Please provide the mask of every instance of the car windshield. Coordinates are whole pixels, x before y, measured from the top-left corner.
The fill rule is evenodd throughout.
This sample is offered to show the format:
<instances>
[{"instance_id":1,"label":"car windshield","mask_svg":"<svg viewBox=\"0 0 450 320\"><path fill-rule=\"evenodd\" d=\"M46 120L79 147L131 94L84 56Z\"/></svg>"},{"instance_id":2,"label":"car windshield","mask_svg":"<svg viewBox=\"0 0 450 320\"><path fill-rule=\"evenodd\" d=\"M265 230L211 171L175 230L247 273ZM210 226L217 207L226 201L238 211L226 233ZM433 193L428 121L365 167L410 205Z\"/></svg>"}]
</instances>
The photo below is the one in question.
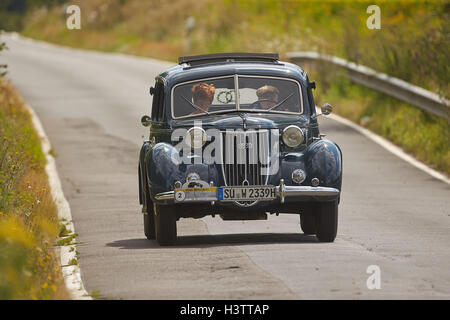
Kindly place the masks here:
<instances>
[{"instance_id":1,"label":"car windshield","mask_svg":"<svg viewBox=\"0 0 450 320\"><path fill-rule=\"evenodd\" d=\"M230 76L218 78L211 78L187 82L175 86L172 91L172 114L173 118L182 118L214 113L221 113L241 110L251 112L266 112L296 114L303 112L300 86L298 82L290 79L270 77L252 76L240 76ZM238 95L236 95L236 88L238 88Z\"/></svg>"}]
</instances>

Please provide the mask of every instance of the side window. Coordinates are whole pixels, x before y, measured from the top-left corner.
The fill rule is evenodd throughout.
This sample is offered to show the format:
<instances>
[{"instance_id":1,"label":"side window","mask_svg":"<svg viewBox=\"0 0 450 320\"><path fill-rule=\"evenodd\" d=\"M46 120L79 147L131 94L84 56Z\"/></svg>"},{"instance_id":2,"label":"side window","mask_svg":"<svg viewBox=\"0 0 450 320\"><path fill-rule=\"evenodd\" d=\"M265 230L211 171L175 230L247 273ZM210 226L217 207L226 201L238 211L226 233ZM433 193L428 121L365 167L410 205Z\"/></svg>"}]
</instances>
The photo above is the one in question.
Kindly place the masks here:
<instances>
[{"instance_id":1,"label":"side window","mask_svg":"<svg viewBox=\"0 0 450 320\"><path fill-rule=\"evenodd\" d=\"M157 81L155 85L155 93L153 94L153 98L151 114L152 121L162 121L164 118L164 86L162 82Z\"/></svg>"}]
</instances>

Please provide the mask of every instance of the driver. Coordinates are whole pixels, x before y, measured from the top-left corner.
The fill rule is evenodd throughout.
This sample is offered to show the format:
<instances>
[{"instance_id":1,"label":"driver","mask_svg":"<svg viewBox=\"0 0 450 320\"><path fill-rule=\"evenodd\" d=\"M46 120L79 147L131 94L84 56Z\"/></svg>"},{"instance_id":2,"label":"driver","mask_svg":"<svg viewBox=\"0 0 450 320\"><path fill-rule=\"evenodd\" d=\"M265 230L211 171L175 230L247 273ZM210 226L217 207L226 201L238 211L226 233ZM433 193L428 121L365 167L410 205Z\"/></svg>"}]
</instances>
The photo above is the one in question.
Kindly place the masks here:
<instances>
[{"instance_id":1,"label":"driver","mask_svg":"<svg viewBox=\"0 0 450 320\"><path fill-rule=\"evenodd\" d=\"M266 110L269 109L277 104L279 99L279 91L276 87L268 85L265 85L257 89L256 94L258 98L258 102L261 108Z\"/></svg>"},{"instance_id":2,"label":"driver","mask_svg":"<svg viewBox=\"0 0 450 320\"><path fill-rule=\"evenodd\" d=\"M209 111L208 110L211 105L214 98L215 88L216 87L212 84L202 83L197 83L199 84L195 84L192 88L193 100L194 105L195 105L205 111ZM199 114L204 113L200 110L195 110L190 114Z\"/></svg>"}]
</instances>

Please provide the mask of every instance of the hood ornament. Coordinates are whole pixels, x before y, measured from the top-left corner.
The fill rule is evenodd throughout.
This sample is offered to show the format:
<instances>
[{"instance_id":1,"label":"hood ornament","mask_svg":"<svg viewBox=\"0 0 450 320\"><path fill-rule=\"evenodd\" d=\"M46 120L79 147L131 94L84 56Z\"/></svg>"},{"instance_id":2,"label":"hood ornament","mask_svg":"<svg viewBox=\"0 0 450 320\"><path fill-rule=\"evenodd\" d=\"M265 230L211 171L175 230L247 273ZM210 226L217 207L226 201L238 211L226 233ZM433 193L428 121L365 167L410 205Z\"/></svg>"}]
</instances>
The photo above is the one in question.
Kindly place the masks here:
<instances>
[{"instance_id":1,"label":"hood ornament","mask_svg":"<svg viewBox=\"0 0 450 320\"><path fill-rule=\"evenodd\" d=\"M246 130L247 128L247 119L248 115L245 113L239 113L239 116L242 118L243 122L243 129Z\"/></svg>"}]
</instances>

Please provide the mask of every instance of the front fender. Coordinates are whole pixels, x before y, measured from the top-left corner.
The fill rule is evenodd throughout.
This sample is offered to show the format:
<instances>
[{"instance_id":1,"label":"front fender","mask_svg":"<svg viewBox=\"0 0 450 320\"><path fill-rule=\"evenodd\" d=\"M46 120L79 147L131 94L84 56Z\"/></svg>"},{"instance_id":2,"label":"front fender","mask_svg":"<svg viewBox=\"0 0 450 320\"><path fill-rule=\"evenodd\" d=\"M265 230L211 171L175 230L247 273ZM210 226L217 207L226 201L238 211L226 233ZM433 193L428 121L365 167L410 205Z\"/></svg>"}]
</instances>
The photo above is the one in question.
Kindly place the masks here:
<instances>
[{"instance_id":1,"label":"front fender","mask_svg":"<svg viewBox=\"0 0 450 320\"><path fill-rule=\"evenodd\" d=\"M342 178L342 153L338 145L329 140L323 139L318 141L317 141L308 146L304 153L305 157L305 168L308 178L311 179L315 177L319 179L319 186L333 187L341 190Z\"/></svg>"},{"instance_id":2,"label":"front fender","mask_svg":"<svg viewBox=\"0 0 450 320\"><path fill-rule=\"evenodd\" d=\"M174 159L174 154L178 154L177 149L172 145L165 143L157 143L146 155L145 160L148 185L149 185L150 195L153 200L156 194L173 190L174 184L177 181L184 183L188 174L192 172L195 172L200 175L201 180L208 182L212 181L216 186L218 182L218 173L214 165L208 165L203 163L197 164L191 163L193 164L177 163Z\"/></svg>"},{"instance_id":3,"label":"front fender","mask_svg":"<svg viewBox=\"0 0 450 320\"><path fill-rule=\"evenodd\" d=\"M150 142L147 140L146 142L145 140L141 148L139 156L138 172L139 190L139 203L143 205L143 188L147 180L146 181L145 167L144 162L145 156L150 146Z\"/></svg>"}]
</instances>

